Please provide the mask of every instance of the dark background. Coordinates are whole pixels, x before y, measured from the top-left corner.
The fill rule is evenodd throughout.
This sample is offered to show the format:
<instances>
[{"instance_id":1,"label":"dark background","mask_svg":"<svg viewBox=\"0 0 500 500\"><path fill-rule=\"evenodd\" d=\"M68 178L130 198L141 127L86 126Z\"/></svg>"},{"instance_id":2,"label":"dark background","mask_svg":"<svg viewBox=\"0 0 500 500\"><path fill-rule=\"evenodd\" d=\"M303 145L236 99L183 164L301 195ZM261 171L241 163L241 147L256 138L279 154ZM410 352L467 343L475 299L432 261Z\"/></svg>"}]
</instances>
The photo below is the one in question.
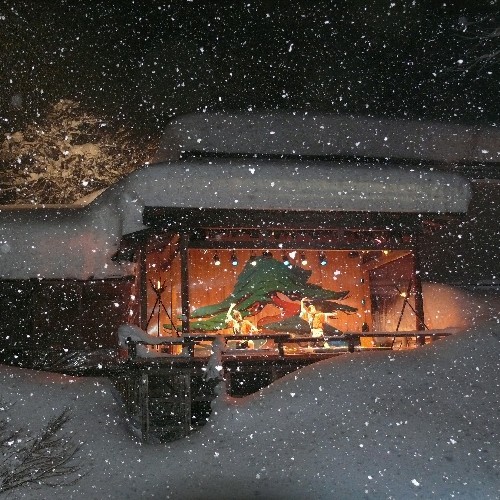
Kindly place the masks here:
<instances>
[{"instance_id":1,"label":"dark background","mask_svg":"<svg viewBox=\"0 0 500 500\"><path fill-rule=\"evenodd\" d=\"M47 108L60 99L74 99L87 109L125 126L147 140L159 136L171 117L192 111L269 110L305 110L380 117L498 126L500 108L499 89L500 56L492 57L500 48L500 36L488 37L500 24L498 0L424 1L373 0L317 1L147 1L6 1L0 7L1 86L0 119L3 134L39 120ZM431 244L425 247L425 274L431 279L456 282L494 281L499 279L499 181L483 181L474 184L475 195L467 221L429 237Z\"/></svg>"},{"instance_id":2,"label":"dark background","mask_svg":"<svg viewBox=\"0 0 500 500\"><path fill-rule=\"evenodd\" d=\"M307 109L332 112L490 124L498 121L500 101L498 97L498 62L478 59L500 48L499 37L487 39L483 36L499 26L500 6L496 0L430 1L348 0L335 2L301 1L259 1L231 2L174 0L170 2L51 1L7 1L0 9L0 35L2 78L1 108L4 127L11 128L24 119L31 119L47 105L61 98L74 99L142 130L161 129L172 115L199 110L264 109Z\"/></svg>"}]
</instances>

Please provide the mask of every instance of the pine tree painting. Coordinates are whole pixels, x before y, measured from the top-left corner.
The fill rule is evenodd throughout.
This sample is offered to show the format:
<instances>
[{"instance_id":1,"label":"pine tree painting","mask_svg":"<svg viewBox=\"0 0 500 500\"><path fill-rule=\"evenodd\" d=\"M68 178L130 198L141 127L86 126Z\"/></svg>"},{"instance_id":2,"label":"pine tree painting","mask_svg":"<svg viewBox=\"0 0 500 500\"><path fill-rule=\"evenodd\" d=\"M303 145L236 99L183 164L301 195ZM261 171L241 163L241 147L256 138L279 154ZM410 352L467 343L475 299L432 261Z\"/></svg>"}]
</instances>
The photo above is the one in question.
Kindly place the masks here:
<instances>
[{"instance_id":1,"label":"pine tree painting","mask_svg":"<svg viewBox=\"0 0 500 500\"><path fill-rule=\"evenodd\" d=\"M296 266L286 266L281 262L273 258L265 257L252 257L245 265L239 276L231 294L219 303L200 307L191 313L190 331L213 331L225 328L225 321L226 313L232 303L236 303L236 307L244 316L252 316L259 312L268 304L272 304L281 309L282 313L279 318L273 318L280 321L268 322L258 327L263 327L268 331L307 331L307 324L299 318L300 306L299 300L305 296L315 305L318 310L323 312L342 311L348 313L356 312L356 308L335 302L347 298L349 291L334 291L325 289L318 285L307 283L312 272Z\"/></svg>"}]
</instances>

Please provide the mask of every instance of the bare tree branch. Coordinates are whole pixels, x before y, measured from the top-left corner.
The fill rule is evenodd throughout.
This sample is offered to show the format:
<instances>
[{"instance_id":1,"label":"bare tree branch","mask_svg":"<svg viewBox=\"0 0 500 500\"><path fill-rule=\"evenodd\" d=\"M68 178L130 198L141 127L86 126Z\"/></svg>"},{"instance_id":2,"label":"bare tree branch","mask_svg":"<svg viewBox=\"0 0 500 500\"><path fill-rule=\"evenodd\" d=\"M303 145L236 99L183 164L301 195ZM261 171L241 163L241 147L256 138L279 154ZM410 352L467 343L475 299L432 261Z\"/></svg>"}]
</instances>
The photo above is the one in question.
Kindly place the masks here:
<instances>
[{"instance_id":1,"label":"bare tree branch","mask_svg":"<svg viewBox=\"0 0 500 500\"><path fill-rule=\"evenodd\" d=\"M463 34L462 39L470 42L471 46L467 50L464 55L463 66L462 64L460 70L470 70L479 66L482 69L498 61L500 57L500 26L490 25L498 22L498 20L489 18L471 22L467 18L463 17L459 19L459 25Z\"/></svg>"},{"instance_id":2,"label":"bare tree branch","mask_svg":"<svg viewBox=\"0 0 500 500\"><path fill-rule=\"evenodd\" d=\"M55 486L73 484L83 476L81 465L76 458L81 445L75 443L74 438L66 436L61 432L63 428L71 418L69 409L65 408L60 414L53 417L41 431L35 436L26 435L23 440L21 431L9 431L7 423L3 420L0 426L0 449L3 458L0 464L0 492L6 492L29 484Z\"/></svg>"}]
</instances>

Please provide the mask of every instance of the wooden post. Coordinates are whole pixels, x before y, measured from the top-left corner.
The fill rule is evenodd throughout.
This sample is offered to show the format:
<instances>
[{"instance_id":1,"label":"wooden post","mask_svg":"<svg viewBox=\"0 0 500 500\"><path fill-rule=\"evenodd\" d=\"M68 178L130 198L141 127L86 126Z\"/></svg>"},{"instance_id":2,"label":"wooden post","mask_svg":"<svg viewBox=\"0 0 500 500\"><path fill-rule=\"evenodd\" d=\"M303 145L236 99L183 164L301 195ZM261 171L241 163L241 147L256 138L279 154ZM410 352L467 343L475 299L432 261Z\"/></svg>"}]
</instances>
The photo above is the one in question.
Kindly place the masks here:
<instances>
[{"instance_id":1,"label":"wooden post","mask_svg":"<svg viewBox=\"0 0 500 500\"><path fill-rule=\"evenodd\" d=\"M191 372L187 371L183 376L184 386L183 394L184 398L184 419L183 423L184 431L184 435L187 436L190 432L191 427L192 407L191 381Z\"/></svg>"},{"instance_id":2,"label":"wooden post","mask_svg":"<svg viewBox=\"0 0 500 500\"><path fill-rule=\"evenodd\" d=\"M127 349L127 353L128 359L132 360L136 358L137 354L137 346L136 342L132 341L132 337L127 337L126 341Z\"/></svg>"},{"instance_id":3,"label":"wooden post","mask_svg":"<svg viewBox=\"0 0 500 500\"><path fill-rule=\"evenodd\" d=\"M147 249L147 242L145 239L138 250L138 264L139 268L138 273L139 307L139 324L142 330L147 330L147 323L148 319L147 308L147 295L148 291L146 263Z\"/></svg>"},{"instance_id":4,"label":"wooden post","mask_svg":"<svg viewBox=\"0 0 500 500\"><path fill-rule=\"evenodd\" d=\"M355 350L355 339L353 336L349 335L347 335L348 348L348 352L353 353Z\"/></svg>"},{"instance_id":5,"label":"wooden post","mask_svg":"<svg viewBox=\"0 0 500 500\"><path fill-rule=\"evenodd\" d=\"M189 334L190 307L189 294L189 282L188 259L188 254L189 234L182 234L180 238L180 247L181 269L181 302L182 324L182 334Z\"/></svg>"},{"instance_id":6,"label":"wooden post","mask_svg":"<svg viewBox=\"0 0 500 500\"><path fill-rule=\"evenodd\" d=\"M141 415L141 429L142 441L146 443L149 441L149 390L148 377L147 373L142 373L139 382L139 400Z\"/></svg>"},{"instance_id":7,"label":"wooden post","mask_svg":"<svg viewBox=\"0 0 500 500\"><path fill-rule=\"evenodd\" d=\"M420 257L418 247L418 234L414 233L413 258L413 279L415 294L415 305L416 327L416 331L421 331L426 330L424 318L424 310L422 289L421 272ZM425 344L425 335L418 335L417 342L421 345Z\"/></svg>"}]
</instances>

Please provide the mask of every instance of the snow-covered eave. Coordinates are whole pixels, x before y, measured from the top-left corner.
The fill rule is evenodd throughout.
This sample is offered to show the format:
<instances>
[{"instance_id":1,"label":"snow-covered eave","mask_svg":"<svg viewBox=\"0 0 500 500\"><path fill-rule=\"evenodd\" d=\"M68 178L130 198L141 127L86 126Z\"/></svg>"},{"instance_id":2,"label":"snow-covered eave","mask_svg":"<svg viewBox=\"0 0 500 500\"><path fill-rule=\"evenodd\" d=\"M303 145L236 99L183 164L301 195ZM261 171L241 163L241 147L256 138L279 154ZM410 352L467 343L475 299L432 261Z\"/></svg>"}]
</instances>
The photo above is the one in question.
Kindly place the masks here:
<instances>
[{"instance_id":1,"label":"snow-covered eave","mask_svg":"<svg viewBox=\"0 0 500 500\"><path fill-rule=\"evenodd\" d=\"M74 278L78 279L120 277L133 273L133 263L117 263L113 259L124 235L145 229L143 214L145 207L213 208L246 210L361 211L386 213L447 214L466 213L471 196L470 184L462 177L451 174L373 165L348 165L330 162L217 160L202 159L152 165L134 172L104 192L88 205L78 208L4 209L0 210L0 277L5 278Z\"/></svg>"},{"instance_id":2,"label":"snow-covered eave","mask_svg":"<svg viewBox=\"0 0 500 500\"><path fill-rule=\"evenodd\" d=\"M500 161L500 129L495 126L483 126L413 120L389 119L366 116L339 115L299 111L293 112L270 112L197 113L178 116L167 125L156 156L157 162L177 160L184 151L193 154L215 154L229 156L245 154L264 155L350 157L405 159L422 162L438 162L442 164L459 162L472 163L494 163Z\"/></svg>"},{"instance_id":3,"label":"snow-covered eave","mask_svg":"<svg viewBox=\"0 0 500 500\"><path fill-rule=\"evenodd\" d=\"M466 212L471 198L471 188L467 180L455 174L408 168L382 166L377 164L346 164L329 162L305 161L200 159L188 161L156 164L133 173L114 188L114 194L105 192L100 203L108 203L106 196L120 196L122 210L131 210L131 215L125 217L124 234L142 229L142 207L147 206L182 208L203 208L253 210L334 211L351 212L455 214ZM126 192L128 202L123 201Z\"/></svg>"}]
</instances>

